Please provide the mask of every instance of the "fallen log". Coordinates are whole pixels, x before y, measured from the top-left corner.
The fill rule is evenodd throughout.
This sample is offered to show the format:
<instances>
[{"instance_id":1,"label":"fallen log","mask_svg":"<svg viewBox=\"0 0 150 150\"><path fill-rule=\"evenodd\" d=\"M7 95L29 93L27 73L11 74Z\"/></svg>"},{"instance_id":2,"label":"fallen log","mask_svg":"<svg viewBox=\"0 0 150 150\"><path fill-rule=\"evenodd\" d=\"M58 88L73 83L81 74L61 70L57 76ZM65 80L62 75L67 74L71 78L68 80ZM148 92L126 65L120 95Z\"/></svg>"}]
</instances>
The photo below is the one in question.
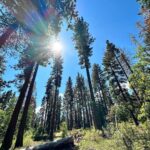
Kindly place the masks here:
<instances>
[{"instance_id":1,"label":"fallen log","mask_svg":"<svg viewBox=\"0 0 150 150\"><path fill-rule=\"evenodd\" d=\"M32 150L73 150L74 148L74 142L73 137L68 137L55 141L51 142L41 145L39 145L31 149Z\"/></svg>"}]
</instances>

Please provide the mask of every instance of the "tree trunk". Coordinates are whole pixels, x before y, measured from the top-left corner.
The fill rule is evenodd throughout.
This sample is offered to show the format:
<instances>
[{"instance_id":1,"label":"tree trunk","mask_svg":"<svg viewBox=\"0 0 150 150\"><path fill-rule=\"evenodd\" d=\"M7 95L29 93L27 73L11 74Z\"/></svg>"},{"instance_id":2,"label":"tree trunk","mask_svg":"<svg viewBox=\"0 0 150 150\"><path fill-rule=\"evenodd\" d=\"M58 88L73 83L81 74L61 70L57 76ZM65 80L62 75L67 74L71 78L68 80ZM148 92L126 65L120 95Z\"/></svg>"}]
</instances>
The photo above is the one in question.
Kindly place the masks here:
<instances>
[{"instance_id":1,"label":"tree trunk","mask_svg":"<svg viewBox=\"0 0 150 150\"><path fill-rule=\"evenodd\" d=\"M2 143L1 150L9 150L9 147L10 149L12 143L13 137L15 131L16 125L18 119L19 113L21 109L25 96L28 86L28 84L30 80L32 73L34 65L32 63L30 67L28 67L28 69L27 74L25 78L25 81L22 88L21 89L19 97L13 112L8 126L4 139Z\"/></svg>"},{"instance_id":2,"label":"tree trunk","mask_svg":"<svg viewBox=\"0 0 150 150\"><path fill-rule=\"evenodd\" d=\"M72 106L71 106L71 108L70 108L70 130L72 130L73 127L73 111L72 111ZM71 104L72 105L72 104Z\"/></svg>"},{"instance_id":3,"label":"tree trunk","mask_svg":"<svg viewBox=\"0 0 150 150\"><path fill-rule=\"evenodd\" d=\"M50 98L49 96L48 108L49 106L47 116L46 124L45 127L46 125L46 130L49 135L51 124L51 122L50 122L52 115L53 106L54 100L52 95ZM50 103L51 100L51 105Z\"/></svg>"},{"instance_id":4,"label":"tree trunk","mask_svg":"<svg viewBox=\"0 0 150 150\"><path fill-rule=\"evenodd\" d=\"M112 73L114 76L120 91L122 95L124 100L126 101L124 102L128 102L128 101L125 95L121 86L115 73L112 67L113 66L110 66L111 68ZM139 121L138 120L135 116L132 110L128 109L130 112L131 117L132 117L135 124L137 127L139 125Z\"/></svg>"},{"instance_id":5,"label":"tree trunk","mask_svg":"<svg viewBox=\"0 0 150 150\"><path fill-rule=\"evenodd\" d=\"M51 119L51 127L49 136L51 141L53 141L54 137L54 126L55 120L55 116L56 112L55 114L56 106L57 92L57 85L55 88L55 92L54 101L52 114Z\"/></svg>"},{"instance_id":6,"label":"tree trunk","mask_svg":"<svg viewBox=\"0 0 150 150\"><path fill-rule=\"evenodd\" d=\"M37 74L38 68L38 66L40 65L36 64L34 72L31 83L30 84L27 96L25 103L25 104L22 116L20 123L18 132L16 142L15 147L19 147L23 146L23 137L26 124L27 114L28 116L28 111L31 100L33 90L35 79Z\"/></svg>"},{"instance_id":7,"label":"tree trunk","mask_svg":"<svg viewBox=\"0 0 150 150\"><path fill-rule=\"evenodd\" d=\"M100 84L99 90L100 94L99 92L100 96L100 98L102 102L102 104L105 109L103 110L105 110L105 114L107 114L108 111L105 99L105 94L103 93L101 85ZM102 91L102 96L101 94Z\"/></svg>"},{"instance_id":8,"label":"tree trunk","mask_svg":"<svg viewBox=\"0 0 150 150\"><path fill-rule=\"evenodd\" d=\"M14 31L18 28L18 24L16 22L12 24L11 24L1 36L0 39L0 48L4 45L6 41Z\"/></svg>"},{"instance_id":9,"label":"tree trunk","mask_svg":"<svg viewBox=\"0 0 150 150\"><path fill-rule=\"evenodd\" d=\"M129 83L130 83L128 76L125 71L119 60L117 56L115 56L117 61L121 68ZM141 103L141 100L136 90L132 84L131 83L131 87L139 103ZM129 64L128 63L128 65L129 65ZM130 66L130 68L131 68L131 67Z\"/></svg>"},{"instance_id":10,"label":"tree trunk","mask_svg":"<svg viewBox=\"0 0 150 150\"><path fill-rule=\"evenodd\" d=\"M90 91L90 94L92 102L91 101L92 109L92 117L94 125L94 126L97 130L99 127L98 128L98 123L99 119L97 118L96 105L95 99L92 86L90 75L89 70L89 69L86 65L86 70L88 82Z\"/></svg>"},{"instance_id":11,"label":"tree trunk","mask_svg":"<svg viewBox=\"0 0 150 150\"><path fill-rule=\"evenodd\" d=\"M90 118L88 110L87 102L85 98L85 105L86 115L86 119L87 123L86 121L86 127L90 127Z\"/></svg>"},{"instance_id":12,"label":"tree trunk","mask_svg":"<svg viewBox=\"0 0 150 150\"><path fill-rule=\"evenodd\" d=\"M89 100L87 103L89 116L90 126L90 127L94 125L92 117L92 113L91 108Z\"/></svg>"}]
</instances>

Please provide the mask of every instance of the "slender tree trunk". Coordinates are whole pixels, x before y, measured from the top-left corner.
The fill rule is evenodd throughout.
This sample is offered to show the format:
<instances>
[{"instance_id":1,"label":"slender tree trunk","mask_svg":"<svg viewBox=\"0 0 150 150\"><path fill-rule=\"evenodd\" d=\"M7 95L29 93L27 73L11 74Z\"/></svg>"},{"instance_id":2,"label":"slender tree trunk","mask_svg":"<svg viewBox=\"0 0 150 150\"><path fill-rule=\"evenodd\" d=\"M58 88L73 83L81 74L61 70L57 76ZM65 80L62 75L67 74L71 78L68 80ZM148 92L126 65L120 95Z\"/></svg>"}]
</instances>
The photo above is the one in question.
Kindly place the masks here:
<instances>
[{"instance_id":1,"label":"slender tree trunk","mask_svg":"<svg viewBox=\"0 0 150 150\"><path fill-rule=\"evenodd\" d=\"M67 111L66 109L67 115L67 127L69 130L69 116L68 118L69 114L68 107L67 105Z\"/></svg>"},{"instance_id":2,"label":"slender tree trunk","mask_svg":"<svg viewBox=\"0 0 150 150\"><path fill-rule=\"evenodd\" d=\"M89 118L90 123L90 127L93 126L94 126L93 120L92 117L92 113L91 108L89 100L87 104L88 108Z\"/></svg>"},{"instance_id":3,"label":"slender tree trunk","mask_svg":"<svg viewBox=\"0 0 150 150\"><path fill-rule=\"evenodd\" d=\"M56 104L57 94L57 85L55 88L55 92L54 101L52 114L51 119L51 127L49 136L51 141L53 141L54 137L54 128L55 118L56 112L55 114L56 110L55 112L56 108Z\"/></svg>"},{"instance_id":4,"label":"slender tree trunk","mask_svg":"<svg viewBox=\"0 0 150 150\"><path fill-rule=\"evenodd\" d=\"M86 70L88 81L90 92L90 94L92 102L91 101L92 107L92 117L94 125L94 126L97 130L99 128L98 125L99 118L97 118L96 105L95 99L92 86L92 85L90 76L89 69L86 65Z\"/></svg>"},{"instance_id":5,"label":"slender tree trunk","mask_svg":"<svg viewBox=\"0 0 150 150\"><path fill-rule=\"evenodd\" d=\"M80 116L81 118L80 112L79 99L77 101L77 128L81 128L81 121Z\"/></svg>"},{"instance_id":6,"label":"slender tree trunk","mask_svg":"<svg viewBox=\"0 0 150 150\"><path fill-rule=\"evenodd\" d=\"M81 108L83 109L83 128L86 128L86 118L85 115L86 117L85 112L85 107Z\"/></svg>"},{"instance_id":7,"label":"slender tree trunk","mask_svg":"<svg viewBox=\"0 0 150 150\"><path fill-rule=\"evenodd\" d=\"M31 83L30 84L27 96L25 103L25 104L22 116L20 123L18 132L16 142L15 147L19 147L23 146L23 137L26 124L27 117L28 113L28 111L30 104L32 96L33 89L35 81L36 75L37 75L38 67L40 65L36 64L34 72Z\"/></svg>"},{"instance_id":8,"label":"slender tree trunk","mask_svg":"<svg viewBox=\"0 0 150 150\"><path fill-rule=\"evenodd\" d=\"M51 105L49 101L48 108L49 106L48 110L46 124L46 130L48 134L49 134L51 126L51 122L50 122L52 115L53 107L52 109L54 101L53 97L50 98L49 96L50 99L49 100L51 99Z\"/></svg>"},{"instance_id":9,"label":"slender tree trunk","mask_svg":"<svg viewBox=\"0 0 150 150\"><path fill-rule=\"evenodd\" d=\"M122 95L124 100L126 101L124 102L128 102L128 101L125 95L121 86L115 73L112 67L113 66L110 66L111 68L112 73L114 76L120 91ZM132 110L131 109L127 109L130 111L131 118L132 117L135 124L137 127L139 125L139 121L138 120L135 116Z\"/></svg>"},{"instance_id":10,"label":"slender tree trunk","mask_svg":"<svg viewBox=\"0 0 150 150\"><path fill-rule=\"evenodd\" d=\"M0 39L0 48L4 45L6 41L14 31L18 28L18 24L16 22L12 24L11 24L1 36Z\"/></svg>"},{"instance_id":11,"label":"slender tree trunk","mask_svg":"<svg viewBox=\"0 0 150 150\"><path fill-rule=\"evenodd\" d=\"M77 110L75 108L74 115L74 119L75 117L74 121L75 123L74 124L74 128L77 128L78 124L78 123Z\"/></svg>"},{"instance_id":12,"label":"slender tree trunk","mask_svg":"<svg viewBox=\"0 0 150 150\"><path fill-rule=\"evenodd\" d=\"M90 119L89 115L88 108L86 100L85 101L85 106L86 114L86 118L87 122L86 123L86 127L90 127Z\"/></svg>"},{"instance_id":13,"label":"slender tree trunk","mask_svg":"<svg viewBox=\"0 0 150 150\"><path fill-rule=\"evenodd\" d=\"M83 97L84 101L83 104L84 102L85 112L86 124L85 125L86 127L90 127L90 123L88 111L87 100L84 92Z\"/></svg>"},{"instance_id":14,"label":"slender tree trunk","mask_svg":"<svg viewBox=\"0 0 150 150\"><path fill-rule=\"evenodd\" d=\"M57 130L61 129L60 128L60 120L61 110L61 106L60 101L58 101L57 112Z\"/></svg>"},{"instance_id":15,"label":"slender tree trunk","mask_svg":"<svg viewBox=\"0 0 150 150\"><path fill-rule=\"evenodd\" d=\"M130 65L127 60L123 57L122 56L123 60L127 66L131 73L133 73L133 71Z\"/></svg>"},{"instance_id":16,"label":"slender tree trunk","mask_svg":"<svg viewBox=\"0 0 150 150\"><path fill-rule=\"evenodd\" d=\"M70 130L72 130L73 126L73 120L72 111L72 107L71 105L70 112Z\"/></svg>"},{"instance_id":17,"label":"slender tree trunk","mask_svg":"<svg viewBox=\"0 0 150 150\"><path fill-rule=\"evenodd\" d=\"M125 71L119 60L117 56L115 56L117 61L121 68L129 83L130 83L128 76ZM136 90L132 84L130 84L133 91L135 95L137 100L138 100L139 103L141 103L140 97L139 96ZM129 64L128 63L128 65L129 65ZM131 67L130 66L130 68L131 68Z\"/></svg>"},{"instance_id":18,"label":"slender tree trunk","mask_svg":"<svg viewBox=\"0 0 150 150\"><path fill-rule=\"evenodd\" d=\"M107 114L107 110L108 111L105 99L105 95L102 89L101 85L100 84L99 90L100 94L100 98L105 109L105 114ZM102 92L102 96L101 94Z\"/></svg>"},{"instance_id":19,"label":"slender tree trunk","mask_svg":"<svg viewBox=\"0 0 150 150\"><path fill-rule=\"evenodd\" d=\"M108 100L109 98L109 107L110 109L111 105L113 105L113 103L109 89L108 88L107 92L109 96Z\"/></svg>"},{"instance_id":20,"label":"slender tree trunk","mask_svg":"<svg viewBox=\"0 0 150 150\"><path fill-rule=\"evenodd\" d=\"M1 150L9 150L9 147L10 149L12 143L13 137L15 130L19 114L24 100L25 96L28 86L28 84L30 80L32 73L34 65L33 64L29 67L28 68L28 69L26 77L25 76L25 81L22 88L21 89L19 97L16 105L13 112L8 126L4 139L2 143Z\"/></svg>"}]
</instances>

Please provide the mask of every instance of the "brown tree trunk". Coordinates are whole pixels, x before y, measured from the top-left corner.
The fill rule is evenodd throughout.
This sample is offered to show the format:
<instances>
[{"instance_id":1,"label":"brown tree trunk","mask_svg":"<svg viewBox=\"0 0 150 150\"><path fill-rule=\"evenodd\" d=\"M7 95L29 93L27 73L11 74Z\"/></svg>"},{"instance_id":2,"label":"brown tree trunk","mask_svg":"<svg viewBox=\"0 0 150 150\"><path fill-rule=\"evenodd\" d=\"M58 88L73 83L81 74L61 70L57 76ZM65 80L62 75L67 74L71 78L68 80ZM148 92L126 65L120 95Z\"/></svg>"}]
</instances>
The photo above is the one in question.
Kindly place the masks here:
<instances>
[{"instance_id":1,"label":"brown tree trunk","mask_svg":"<svg viewBox=\"0 0 150 150\"><path fill-rule=\"evenodd\" d=\"M18 132L16 142L15 147L19 147L23 146L23 137L26 124L27 117L28 113L29 106L31 101L32 94L35 80L37 74L38 68L38 66L40 65L36 64L34 72L31 83L30 84L26 100L22 116L20 123Z\"/></svg>"},{"instance_id":2,"label":"brown tree trunk","mask_svg":"<svg viewBox=\"0 0 150 150\"><path fill-rule=\"evenodd\" d=\"M32 73L34 65L32 63L30 67L28 67L28 69L27 74L25 78L25 81L21 89L19 97L13 112L8 126L4 139L2 143L1 150L9 150L9 147L10 149L12 143L13 137L15 130L19 114L24 100L25 96L28 86L28 84L30 80Z\"/></svg>"}]
</instances>

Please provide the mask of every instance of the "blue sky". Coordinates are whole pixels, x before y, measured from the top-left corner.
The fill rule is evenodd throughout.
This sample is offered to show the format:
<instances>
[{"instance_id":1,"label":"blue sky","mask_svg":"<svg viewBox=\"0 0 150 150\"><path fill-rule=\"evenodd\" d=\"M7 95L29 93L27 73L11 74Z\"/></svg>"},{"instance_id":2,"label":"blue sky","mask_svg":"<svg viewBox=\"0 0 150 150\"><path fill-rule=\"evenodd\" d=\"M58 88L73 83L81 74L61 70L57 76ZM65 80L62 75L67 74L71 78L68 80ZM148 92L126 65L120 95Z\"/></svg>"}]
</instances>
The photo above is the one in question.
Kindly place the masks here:
<instances>
[{"instance_id":1,"label":"blue sky","mask_svg":"<svg viewBox=\"0 0 150 150\"><path fill-rule=\"evenodd\" d=\"M130 35L134 35L137 36L139 31L136 26L136 22L137 22L141 19L138 13L140 8L136 1L137 0L81 0L77 0L77 10L79 11L79 15L83 17L89 24L89 30L92 35L96 39L93 45L93 55L90 60L91 60L91 64L96 63L101 64L103 55L104 53L106 40L109 40L115 44L119 47L125 49L129 56L133 56L135 52L135 46L131 43ZM86 78L85 70L80 68L78 64L78 59L77 52L74 48L74 45L72 41L72 34L70 31L68 32L63 28L60 34L60 40L63 45L63 55L64 61L63 68L62 85L60 89L60 93L64 93L66 82L69 76L71 76L73 80L73 83L75 83L76 76L78 72L82 73ZM37 107L41 104L42 97L44 96L46 83L50 75L50 66L45 67L41 67L39 68L36 80L37 96ZM13 76L10 69L6 71L5 79L9 79Z\"/></svg>"}]
</instances>

